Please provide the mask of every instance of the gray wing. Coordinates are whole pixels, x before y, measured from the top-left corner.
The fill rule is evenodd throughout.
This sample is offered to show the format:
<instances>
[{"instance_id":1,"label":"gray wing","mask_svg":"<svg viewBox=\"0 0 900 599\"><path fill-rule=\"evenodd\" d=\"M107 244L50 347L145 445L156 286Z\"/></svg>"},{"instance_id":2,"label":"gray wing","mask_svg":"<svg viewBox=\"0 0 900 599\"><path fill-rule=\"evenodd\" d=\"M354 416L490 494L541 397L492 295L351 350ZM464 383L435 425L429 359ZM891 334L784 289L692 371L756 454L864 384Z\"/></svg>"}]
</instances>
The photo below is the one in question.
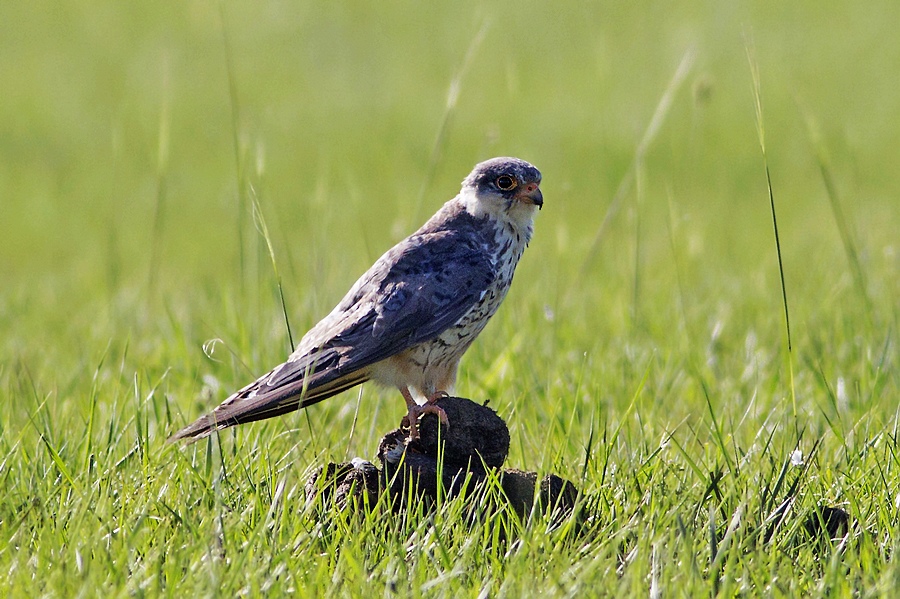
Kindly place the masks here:
<instances>
[{"instance_id":1,"label":"gray wing","mask_svg":"<svg viewBox=\"0 0 900 599\"><path fill-rule=\"evenodd\" d=\"M203 437L215 430L246 422L268 418L309 406L368 380L367 367L420 343L434 338L460 320L483 296L494 277L495 269L485 244L459 231L445 231L413 235L389 251L366 272L330 314L306 334L289 360L231 396L214 411L173 436L171 440Z\"/></svg>"}]
</instances>

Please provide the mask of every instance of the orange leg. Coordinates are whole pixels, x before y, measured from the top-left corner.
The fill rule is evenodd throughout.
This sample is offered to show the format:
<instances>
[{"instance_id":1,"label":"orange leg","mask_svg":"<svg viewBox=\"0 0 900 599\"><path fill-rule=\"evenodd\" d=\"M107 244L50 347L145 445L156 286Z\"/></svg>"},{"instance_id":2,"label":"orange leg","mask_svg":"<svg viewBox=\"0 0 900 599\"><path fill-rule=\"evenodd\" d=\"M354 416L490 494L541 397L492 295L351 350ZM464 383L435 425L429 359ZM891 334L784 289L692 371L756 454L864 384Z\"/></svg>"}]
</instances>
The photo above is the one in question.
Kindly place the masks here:
<instances>
[{"instance_id":1,"label":"orange leg","mask_svg":"<svg viewBox=\"0 0 900 599\"><path fill-rule=\"evenodd\" d=\"M449 420L445 411L434 403L442 397L448 397L447 393L442 391L434 394L429 397L425 405L418 405L406 387L400 387L399 389L406 402L408 413L403 422L408 425L410 429L409 439L412 440L419 438L418 425L418 417L424 414L429 413L437 415L445 426L449 427Z\"/></svg>"}]
</instances>

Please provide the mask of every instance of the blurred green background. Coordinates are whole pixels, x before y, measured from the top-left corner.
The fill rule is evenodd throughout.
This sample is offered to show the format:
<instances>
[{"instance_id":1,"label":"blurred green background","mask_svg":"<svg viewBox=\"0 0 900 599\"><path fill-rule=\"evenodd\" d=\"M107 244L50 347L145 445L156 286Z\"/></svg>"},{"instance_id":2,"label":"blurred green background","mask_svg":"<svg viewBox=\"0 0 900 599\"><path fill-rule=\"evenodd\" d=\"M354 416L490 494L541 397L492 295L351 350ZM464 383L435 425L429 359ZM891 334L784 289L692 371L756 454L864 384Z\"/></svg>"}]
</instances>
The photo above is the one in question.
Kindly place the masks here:
<instances>
[{"instance_id":1,"label":"blurred green background","mask_svg":"<svg viewBox=\"0 0 900 599\"><path fill-rule=\"evenodd\" d=\"M744 367L753 342L778 355L782 337L781 298L763 162L757 137L748 47L759 66L765 132L797 344L821 348L814 356L831 382L851 367L822 359L846 340L853 355L865 353L852 339L897 328L900 161L900 5L895 2L724 2L658 3L518 2L513 3L195 2L113 3L4 2L0 7L0 343L5 394L20 408L11 417L21 426L37 404L20 401L24 377L34 381L51 414L84 416L85 379L104 354L123 363L118 373L154 380L169 370L171 399L192 418L213 400L198 398L203 374L214 372L226 390L281 359L288 349L274 273L253 218L252 199L257 198L271 236L295 337L326 313L366 266L452 196L474 163L495 155L519 155L542 169L546 202L511 295L461 375L460 392L510 401L495 382L526 375L518 394L535 394L574 374L596 355L595 388L626 402L638 382L627 375L609 390L610 356L620 356L626 372L644 367L630 350L668 357L694 351L697 362L714 362L707 349L724 342L724 374ZM806 123L815 121L868 288L865 302L856 288ZM634 154L666 89L674 93L671 106L634 173ZM199 351L203 341L222 337L239 362L213 363ZM622 182L637 181L623 197L602 235L597 234ZM685 55L693 58L682 86L669 85ZM896 357L896 342L883 335L870 340ZM508 350L510 365L494 359Z\"/></svg>"},{"instance_id":2,"label":"blurred green background","mask_svg":"<svg viewBox=\"0 0 900 599\"><path fill-rule=\"evenodd\" d=\"M600 589L645 596L652 577L694 596L724 594L767 588L776 596L859 596L878 583L889 597L896 588L898 351L900 317L900 2L392 2L58 2L0 1L0 403L0 593L225 595L374 588L418 594L525 596L540 588L559 595L591 596ZM434 522L374 517L320 537L316 516L303 507L307 469L327 461L372 455L381 435L405 413L397 391L364 387L294 415L231 429L219 445L166 446L166 437L287 356L290 346L279 295L279 276L295 340L335 304L360 273L455 194L473 164L495 155L519 155L542 170L545 206L505 304L462 361L457 392L492 405L511 426L510 467L556 472L575 481L597 508L589 537L569 544L538 517L506 555L491 533L459 536L452 503ZM846 508L854 523L850 541L827 559L803 539L804 523L822 505ZM758 67L766 150L777 211L794 352L787 357L779 273L748 52ZM760 532L791 509L773 537Z\"/></svg>"}]
</instances>

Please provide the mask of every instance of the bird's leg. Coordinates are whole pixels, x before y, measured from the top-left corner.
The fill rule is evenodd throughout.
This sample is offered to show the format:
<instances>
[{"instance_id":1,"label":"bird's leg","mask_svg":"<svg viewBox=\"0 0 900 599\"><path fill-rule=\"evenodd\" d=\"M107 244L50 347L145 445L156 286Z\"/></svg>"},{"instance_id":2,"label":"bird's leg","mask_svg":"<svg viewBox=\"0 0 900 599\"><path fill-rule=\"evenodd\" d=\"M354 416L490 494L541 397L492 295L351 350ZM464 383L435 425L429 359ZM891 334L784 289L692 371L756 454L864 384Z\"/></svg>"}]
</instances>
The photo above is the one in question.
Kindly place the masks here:
<instances>
[{"instance_id":1,"label":"bird's leg","mask_svg":"<svg viewBox=\"0 0 900 599\"><path fill-rule=\"evenodd\" d=\"M418 439L419 435L418 428L418 417L424 414L429 413L436 414L445 426L449 427L449 420L445 411L434 403L441 397L448 395L444 392L433 394L424 405L419 405L412 396L408 388L404 387L398 387L406 402L408 413L403 422L409 426L410 432L409 436L410 440Z\"/></svg>"},{"instance_id":2,"label":"bird's leg","mask_svg":"<svg viewBox=\"0 0 900 599\"><path fill-rule=\"evenodd\" d=\"M449 393L445 391L440 390L433 393L427 398L427 403L431 404L435 404L439 399L450 397Z\"/></svg>"}]
</instances>

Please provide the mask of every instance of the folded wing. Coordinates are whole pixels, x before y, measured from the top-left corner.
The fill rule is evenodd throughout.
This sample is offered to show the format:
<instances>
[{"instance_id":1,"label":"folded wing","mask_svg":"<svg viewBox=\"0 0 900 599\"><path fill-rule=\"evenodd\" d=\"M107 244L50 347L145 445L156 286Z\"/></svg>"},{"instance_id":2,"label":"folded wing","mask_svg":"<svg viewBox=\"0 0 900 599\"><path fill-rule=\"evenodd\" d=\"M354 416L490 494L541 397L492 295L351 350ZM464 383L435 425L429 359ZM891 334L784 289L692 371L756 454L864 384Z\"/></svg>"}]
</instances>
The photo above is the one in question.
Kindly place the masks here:
<instances>
[{"instance_id":1,"label":"folded wing","mask_svg":"<svg viewBox=\"0 0 900 599\"><path fill-rule=\"evenodd\" d=\"M494 267L487 246L472 237L446 230L411 236L381 257L356 283L346 296L330 314L306 334L288 360L232 395L211 413L175 434L169 441L201 439L214 431L242 423L273 417L311 405L368 380L370 366L420 343L434 338L460 320L484 295L494 276Z\"/></svg>"}]
</instances>

